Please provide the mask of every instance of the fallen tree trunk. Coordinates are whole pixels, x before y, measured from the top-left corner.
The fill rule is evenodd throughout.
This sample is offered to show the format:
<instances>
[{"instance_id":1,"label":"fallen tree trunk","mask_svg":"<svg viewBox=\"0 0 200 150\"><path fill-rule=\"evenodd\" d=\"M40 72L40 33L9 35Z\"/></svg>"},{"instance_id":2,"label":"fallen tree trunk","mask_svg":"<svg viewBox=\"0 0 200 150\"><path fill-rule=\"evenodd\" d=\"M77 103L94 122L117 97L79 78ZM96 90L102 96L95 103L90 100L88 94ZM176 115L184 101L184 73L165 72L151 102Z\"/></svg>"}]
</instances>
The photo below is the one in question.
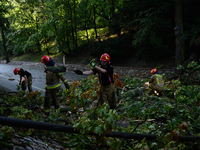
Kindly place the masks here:
<instances>
[{"instance_id":1,"label":"fallen tree trunk","mask_svg":"<svg viewBox=\"0 0 200 150\"><path fill-rule=\"evenodd\" d=\"M142 94L145 90L145 88L143 87L139 87L141 88L137 88L133 90L130 90L128 94L130 98L134 98L135 97L143 95Z\"/></svg>"},{"instance_id":2,"label":"fallen tree trunk","mask_svg":"<svg viewBox=\"0 0 200 150\"><path fill-rule=\"evenodd\" d=\"M78 131L78 130L71 126L66 125L62 125L51 123L47 123L34 121L19 119L4 117L0 116L0 123L1 125L5 125L17 127L30 128L42 130L48 130L58 132L65 132L70 133L83 134ZM154 140L159 137L157 135L149 134L132 133L126 132L122 132L113 131L109 132L105 132L105 137L126 138L124 139L143 139L145 138L147 140ZM195 141L200 139L200 137L198 136L181 136L183 137L178 137L180 141ZM86 134L89 135L97 135L97 134L93 132L90 132Z\"/></svg>"},{"instance_id":3,"label":"fallen tree trunk","mask_svg":"<svg viewBox=\"0 0 200 150\"><path fill-rule=\"evenodd\" d=\"M47 70L55 73L66 72L66 67L64 66L56 66L58 67L51 66L47 66Z\"/></svg>"}]
</instances>

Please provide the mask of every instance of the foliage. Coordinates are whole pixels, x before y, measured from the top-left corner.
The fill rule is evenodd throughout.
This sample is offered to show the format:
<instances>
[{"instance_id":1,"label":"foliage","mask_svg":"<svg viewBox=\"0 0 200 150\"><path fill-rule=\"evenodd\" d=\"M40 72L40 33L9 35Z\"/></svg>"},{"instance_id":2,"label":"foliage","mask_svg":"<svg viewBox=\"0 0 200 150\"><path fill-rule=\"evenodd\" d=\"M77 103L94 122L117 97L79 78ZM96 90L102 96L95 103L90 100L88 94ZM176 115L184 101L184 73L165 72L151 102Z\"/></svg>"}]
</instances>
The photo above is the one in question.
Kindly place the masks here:
<instances>
[{"instance_id":1,"label":"foliage","mask_svg":"<svg viewBox=\"0 0 200 150\"><path fill-rule=\"evenodd\" d=\"M107 52L108 53L114 57L127 57L132 56L130 55L134 53L134 50L131 45L130 43L131 39L130 37L125 37L124 39L110 38L106 40L95 42L91 43L89 46L89 51L90 55L95 56L99 56L103 53ZM123 48L123 52L121 51Z\"/></svg>"},{"instance_id":2,"label":"foliage","mask_svg":"<svg viewBox=\"0 0 200 150\"><path fill-rule=\"evenodd\" d=\"M144 57L151 57L155 58L155 54L158 57L163 57L163 55L171 55L171 53L170 49L174 49L172 48L175 46L169 43L173 43L174 38L173 37L173 32L169 32L171 29L174 23L173 24L172 18L174 18L174 14L170 13L173 9L174 1L165 2L157 1L156 2L150 1L142 2L143 6L139 5L140 1L135 1L135 5L137 6L141 6L142 8L138 7L134 7L134 16L136 19L134 20L137 27L136 32L133 36L134 36L134 39L132 43L134 47L136 47L140 48L140 51L138 51L137 56ZM166 39L166 35L168 35L167 37Z\"/></svg>"},{"instance_id":3,"label":"foliage","mask_svg":"<svg viewBox=\"0 0 200 150\"><path fill-rule=\"evenodd\" d=\"M81 132L81 134L56 133L51 131L41 131L30 129L11 127L5 126L1 126L0 137L2 139L1 144L3 146L8 146L12 147L13 143L11 141L15 133L22 136L41 136L43 139L46 135L58 142L65 148L88 149L101 149L105 148L110 149L159 149L166 148L168 149L199 148L199 141L179 141L180 136L199 136L199 115L199 100L200 102L199 86L192 82L186 85L181 84L181 80L166 81L165 88L165 97L150 96L148 91L145 91L142 96L139 96L132 99L128 96L129 90L142 86L147 79L143 80L136 78L131 79L130 77L126 76L124 81L124 85L119 81L120 79L116 73L114 76L116 88L122 88L123 92L120 92L119 101L116 110L109 110L109 106L106 102L101 106L95 108L98 97L98 88L99 84L96 76L92 75L87 78L80 81L75 80L71 86L70 90L63 90L62 95L60 100L63 106L66 106L68 111L66 115L61 108L56 110L56 112L51 112L49 118L51 123L60 123L72 126ZM1 116L6 116L36 121L43 121L43 105L44 99L39 92L33 92L24 94L19 92L17 95L10 95L4 91L1 91L0 101L1 107L0 112ZM131 140L127 139L106 137L105 134L113 131L133 133L154 134L158 136L158 138L152 141L146 140L147 139L139 140L135 138ZM189 64L187 69L195 68L198 69L199 65L194 62ZM97 134L92 136L87 134L92 132ZM124 87L128 87L128 90L123 90Z\"/></svg>"},{"instance_id":4,"label":"foliage","mask_svg":"<svg viewBox=\"0 0 200 150\"><path fill-rule=\"evenodd\" d=\"M98 56L106 51L115 57L124 56L122 57L132 56L142 58L151 57L155 59L155 54L157 58L164 57L174 57L174 47L175 47L173 30L174 26L174 1L172 0L168 2L161 0L162 1L144 0L126 1L122 0L98 1L86 0L52 1L48 0L44 2L38 0L25 2L16 0L12 1L2 1L1 13L0 16L2 21L7 23L5 34L7 41L7 47L9 55L18 55L29 52L38 52L45 51L47 54L62 53L69 55L77 55L84 50L88 51L92 56ZM194 45L199 45L199 20L197 15L199 12L199 1L195 0L192 3L188 0L182 0L183 26L183 34L179 39L185 42L185 57L187 58L191 52L190 47ZM187 13L192 9L192 13Z\"/></svg>"},{"instance_id":5,"label":"foliage","mask_svg":"<svg viewBox=\"0 0 200 150\"><path fill-rule=\"evenodd\" d=\"M99 86L97 77L93 78L90 76L89 75L88 79L83 79L80 81L76 81L75 79L70 90L70 92L64 90L62 95L62 99L66 101L63 101L63 105L70 105L72 108L72 106L76 109L77 107L81 107L85 108L87 106L84 104L91 103L93 101L97 99L98 95L98 86ZM89 78L89 82L88 80Z\"/></svg>"},{"instance_id":6,"label":"foliage","mask_svg":"<svg viewBox=\"0 0 200 150\"><path fill-rule=\"evenodd\" d=\"M193 61L189 63L186 69L184 67L180 66L179 67L180 69L185 70L183 74L180 76L180 80L182 84L187 85L193 83L199 83L200 75L199 76L200 71L200 67L198 63Z\"/></svg>"}]
</instances>

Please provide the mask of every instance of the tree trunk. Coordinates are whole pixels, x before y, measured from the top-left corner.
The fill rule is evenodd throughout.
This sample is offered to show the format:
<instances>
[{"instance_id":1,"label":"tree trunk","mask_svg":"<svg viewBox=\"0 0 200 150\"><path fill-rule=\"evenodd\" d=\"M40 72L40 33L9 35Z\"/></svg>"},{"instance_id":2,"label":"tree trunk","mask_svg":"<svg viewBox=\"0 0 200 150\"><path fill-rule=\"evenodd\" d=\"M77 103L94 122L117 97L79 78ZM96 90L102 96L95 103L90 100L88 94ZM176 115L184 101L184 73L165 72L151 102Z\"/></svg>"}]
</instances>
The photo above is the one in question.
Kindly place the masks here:
<instances>
[{"instance_id":1,"label":"tree trunk","mask_svg":"<svg viewBox=\"0 0 200 150\"><path fill-rule=\"evenodd\" d=\"M78 48L77 43L77 32L76 28L77 30L76 21L76 12L75 7L76 9L76 4L75 0L74 1L74 25L75 31L74 29L75 35L75 49L77 52L77 46Z\"/></svg>"},{"instance_id":2,"label":"tree trunk","mask_svg":"<svg viewBox=\"0 0 200 150\"><path fill-rule=\"evenodd\" d=\"M96 22L95 21L96 19L95 14L96 16L95 6L93 4L93 20L95 32L95 38L97 39L98 38L96 26Z\"/></svg>"},{"instance_id":3,"label":"tree trunk","mask_svg":"<svg viewBox=\"0 0 200 150\"><path fill-rule=\"evenodd\" d=\"M8 55L6 46L6 42L3 30L2 26L1 28L2 42L3 49L6 60L6 63L9 63L10 61Z\"/></svg>"},{"instance_id":4,"label":"tree trunk","mask_svg":"<svg viewBox=\"0 0 200 150\"><path fill-rule=\"evenodd\" d=\"M36 47L37 45L37 49L40 53L42 51L41 46L40 39L39 41L39 36L37 34L37 42ZM37 17L36 18L36 24L37 32L39 32L39 22L38 24L39 21Z\"/></svg>"},{"instance_id":5,"label":"tree trunk","mask_svg":"<svg viewBox=\"0 0 200 150\"><path fill-rule=\"evenodd\" d=\"M180 34L177 38L177 43L178 41L177 46L177 66L182 64L184 60L184 41L181 41L180 38L181 37L183 33L183 29L182 16L182 0L175 0L175 27L177 24L180 28L181 29Z\"/></svg>"},{"instance_id":6,"label":"tree trunk","mask_svg":"<svg viewBox=\"0 0 200 150\"><path fill-rule=\"evenodd\" d=\"M63 54L63 64L65 67L65 54Z\"/></svg>"},{"instance_id":7,"label":"tree trunk","mask_svg":"<svg viewBox=\"0 0 200 150\"><path fill-rule=\"evenodd\" d=\"M85 10L85 27L87 39L87 40L89 44L89 38L87 28L87 21L86 23L87 19L87 15L86 17L87 12Z\"/></svg>"},{"instance_id":8,"label":"tree trunk","mask_svg":"<svg viewBox=\"0 0 200 150\"><path fill-rule=\"evenodd\" d=\"M119 22L118 19L117 15L115 13L115 8L114 1L113 0L109 0L110 6L110 12L112 13L111 24L112 22L112 27L113 29L111 30L115 31L113 32L117 34L117 38L120 38L121 36L121 30L120 26L118 22Z\"/></svg>"},{"instance_id":9,"label":"tree trunk","mask_svg":"<svg viewBox=\"0 0 200 150\"><path fill-rule=\"evenodd\" d=\"M73 22L72 9L70 4L68 0L69 9L69 13L71 22L71 31L72 35L73 47L73 51L75 48L75 42L74 31Z\"/></svg>"},{"instance_id":10,"label":"tree trunk","mask_svg":"<svg viewBox=\"0 0 200 150\"><path fill-rule=\"evenodd\" d=\"M70 36L68 28L71 28L69 27L68 27L68 23L69 25L68 20L66 20L66 39L67 37L66 41L67 39L66 44L68 49L68 53L70 53L71 49L70 46L69 42L70 44L70 41L69 36ZM67 12L69 16L70 14L69 9ZM66 55L66 54L65 53L65 55Z\"/></svg>"}]
</instances>

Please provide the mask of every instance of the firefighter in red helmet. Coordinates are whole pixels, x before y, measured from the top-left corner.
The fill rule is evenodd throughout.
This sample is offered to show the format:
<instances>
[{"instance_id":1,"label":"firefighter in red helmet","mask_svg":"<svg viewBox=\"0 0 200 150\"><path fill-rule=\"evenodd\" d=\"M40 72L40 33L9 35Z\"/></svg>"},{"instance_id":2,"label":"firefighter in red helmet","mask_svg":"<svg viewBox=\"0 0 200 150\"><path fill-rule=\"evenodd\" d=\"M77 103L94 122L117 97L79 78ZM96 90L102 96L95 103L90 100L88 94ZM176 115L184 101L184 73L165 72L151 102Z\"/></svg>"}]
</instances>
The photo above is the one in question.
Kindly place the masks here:
<instances>
[{"instance_id":1,"label":"firefighter in red helmet","mask_svg":"<svg viewBox=\"0 0 200 150\"><path fill-rule=\"evenodd\" d=\"M46 83L45 100L45 117L47 118L49 114L50 106L50 102L52 99L53 104L56 110L57 109L60 107L59 100L59 90L61 90L61 87L60 78L64 84L67 90L68 88L69 90L69 83L68 85L67 81L62 73L57 73L59 72L53 73L55 72L49 71L48 72L47 67L57 67L54 61L48 55L44 55L41 59L41 63L43 63L47 66L43 68L45 68L46 78Z\"/></svg>"},{"instance_id":2,"label":"firefighter in red helmet","mask_svg":"<svg viewBox=\"0 0 200 150\"><path fill-rule=\"evenodd\" d=\"M81 72L83 71L78 70L74 70L75 73L79 75L89 75L98 73L100 85L100 97L98 103L98 105L102 105L103 103L108 101L111 110L112 109L116 109L116 99L117 97L115 91L115 87L113 83L114 83L113 76L113 66L112 68L111 63L110 56L106 53L104 53L100 58L100 62L101 62L100 66L98 66L92 61L90 61L90 65L94 68L92 70Z\"/></svg>"},{"instance_id":3,"label":"firefighter in red helmet","mask_svg":"<svg viewBox=\"0 0 200 150\"><path fill-rule=\"evenodd\" d=\"M156 68L155 68L151 70L151 73L152 75L149 82L149 88L150 92L154 94L156 90L156 94L160 96L164 95L163 91L164 89L164 83L162 75L159 74Z\"/></svg>"},{"instance_id":4,"label":"firefighter in red helmet","mask_svg":"<svg viewBox=\"0 0 200 150\"><path fill-rule=\"evenodd\" d=\"M23 90L27 89L26 88L27 83L28 84L28 88L29 92L30 92L34 91L32 89L32 77L31 73L27 72L29 71L24 70L21 68L15 68L14 70L14 74L17 75L17 74L20 75L19 84L20 85L23 83L21 82L24 80L25 83L22 89ZM22 80L22 76L24 78L23 80Z\"/></svg>"}]
</instances>

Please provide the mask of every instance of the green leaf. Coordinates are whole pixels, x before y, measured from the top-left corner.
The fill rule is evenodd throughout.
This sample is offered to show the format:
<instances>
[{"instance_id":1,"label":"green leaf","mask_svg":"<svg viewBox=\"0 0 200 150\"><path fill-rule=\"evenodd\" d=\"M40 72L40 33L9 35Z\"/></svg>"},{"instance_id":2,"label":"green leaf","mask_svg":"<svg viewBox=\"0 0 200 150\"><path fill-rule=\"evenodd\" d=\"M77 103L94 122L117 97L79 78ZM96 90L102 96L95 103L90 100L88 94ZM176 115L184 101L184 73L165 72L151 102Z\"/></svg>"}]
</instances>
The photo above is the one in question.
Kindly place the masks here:
<instances>
[{"instance_id":1,"label":"green leaf","mask_svg":"<svg viewBox=\"0 0 200 150\"><path fill-rule=\"evenodd\" d=\"M115 120L113 116L109 116L107 120L108 120L109 123L111 123Z\"/></svg>"},{"instance_id":2,"label":"green leaf","mask_svg":"<svg viewBox=\"0 0 200 150\"><path fill-rule=\"evenodd\" d=\"M104 134L103 133L103 130L102 125L100 125L96 127L95 128L94 132L100 135Z\"/></svg>"},{"instance_id":3,"label":"green leaf","mask_svg":"<svg viewBox=\"0 0 200 150\"><path fill-rule=\"evenodd\" d=\"M3 139L4 135L4 133L2 132L0 132L0 139Z\"/></svg>"}]
</instances>

